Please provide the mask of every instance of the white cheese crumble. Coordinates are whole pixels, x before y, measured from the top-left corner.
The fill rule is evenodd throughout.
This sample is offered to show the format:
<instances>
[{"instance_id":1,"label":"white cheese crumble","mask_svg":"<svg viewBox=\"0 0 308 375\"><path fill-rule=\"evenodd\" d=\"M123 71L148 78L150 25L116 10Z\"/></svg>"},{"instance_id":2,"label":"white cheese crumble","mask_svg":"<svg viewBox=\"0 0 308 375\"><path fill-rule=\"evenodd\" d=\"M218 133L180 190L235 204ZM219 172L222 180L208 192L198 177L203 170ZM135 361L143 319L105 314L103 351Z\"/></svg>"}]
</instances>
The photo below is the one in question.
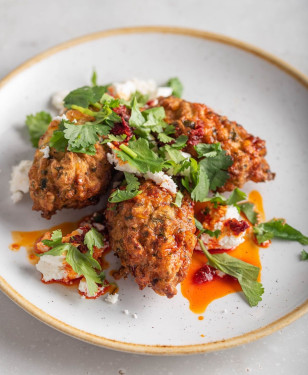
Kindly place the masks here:
<instances>
[{"instance_id":1,"label":"white cheese crumble","mask_svg":"<svg viewBox=\"0 0 308 375\"><path fill-rule=\"evenodd\" d=\"M169 191L173 194L176 194L177 190L177 186L171 177L164 173L165 172L159 171L161 172L154 172L156 173L148 172L144 175L146 179L150 179L154 181L155 183L163 188L167 189Z\"/></svg>"},{"instance_id":2,"label":"white cheese crumble","mask_svg":"<svg viewBox=\"0 0 308 375\"><path fill-rule=\"evenodd\" d=\"M114 304L118 302L119 294L115 293L116 294L108 294L106 298L104 300L109 303L112 304Z\"/></svg>"},{"instance_id":3,"label":"white cheese crumble","mask_svg":"<svg viewBox=\"0 0 308 375\"><path fill-rule=\"evenodd\" d=\"M64 114L60 116L56 116L52 119L54 120L61 121L62 120L69 121L66 115L67 114Z\"/></svg>"},{"instance_id":4,"label":"white cheese crumble","mask_svg":"<svg viewBox=\"0 0 308 375\"><path fill-rule=\"evenodd\" d=\"M209 249L219 248L224 249L233 249L239 246L244 240L245 235L248 229L248 228L237 236L233 234L233 233L229 227L225 227L224 224L227 221L231 219L235 219L240 222L242 219L236 207L232 205L229 206L225 206L225 212L214 225L214 230L221 230L222 232L217 239L205 233L201 234L201 239L205 245ZM195 249L201 250L201 249L198 243Z\"/></svg>"},{"instance_id":5,"label":"white cheese crumble","mask_svg":"<svg viewBox=\"0 0 308 375\"><path fill-rule=\"evenodd\" d=\"M129 310L125 309L124 311L123 309L123 313L126 315L129 315Z\"/></svg>"},{"instance_id":6,"label":"white cheese crumble","mask_svg":"<svg viewBox=\"0 0 308 375\"><path fill-rule=\"evenodd\" d=\"M45 146L39 149L40 152L43 153L43 158L49 159L47 158L49 158L50 148L48 145L46 146Z\"/></svg>"},{"instance_id":7,"label":"white cheese crumble","mask_svg":"<svg viewBox=\"0 0 308 375\"><path fill-rule=\"evenodd\" d=\"M62 280L66 278L68 274L67 273L65 266L66 264L65 260L65 256L61 255L62 256L44 255L42 256L41 256L39 261L36 265L37 270L42 273L43 277L42 276L43 281L47 282L53 280Z\"/></svg>"},{"instance_id":8,"label":"white cheese crumble","mask_svg":"<svg viewBox=\"0 0 308 375\"><path fill-rule=\"evenodd\" d=\"M149 100L154 99L160 96L166 97L172 95L172 88L168 87L158 87L155 81L151 79L149 80L142 80L134 78L132 79L121 83L117 82L112 84L111 89L115 95L125 100L129 100L133 94L137 91L144 95L149 95Z\"/></svg>"},{"instance_id":9,"label":"white cheese crumble","mask_svg":"<svg viewBox=\"0 0 308 375\"><path fill-rule=\"evenodd\" d=\"M51 96L51 103L54 108L55 109L60 112L61 112L65 109L64 106L64 98L68 95L70 91L66 90L61 91L57 92Z\"/></svg>"},{"instance_id":10,"label":"white cheese crumble","mask_svg":"<svg viewBox=\"0 0 308 375\"><path fill-rule=\"evenodd\" d=\"M22 160L20 163L15 166L13 166L11 174L10 185L11 198L14 203L16 203L22 199L23 195L29 192L29 179L28 174L30 169L32 165L32 161L30 160Z\"/></svg>"},{"instance_id":11,"label":"white cheese crumble","mask_svg":"<svg viewBox=\"0 0 308 375\"><path fill-rule=\"evenodd\" d=\"M131 315L134 317L132 318L137 319L138 317L139 316L135 313Z\"/></svg>"},{"instance_id":12,"label":"white cheese crumble","mask_svg":"<svg viewBox=\"0 0 308 375\"><path fill-rule=\"evenodd\" d=\"M103 224L99 223L93 223L93 227L95 227L98 231L102 231L106 228L105 227Z\"/></svg>"},{"instance_id":13,"label":"white cheese crumble","mask_svg":"<svg viewBox=\"0 0 308 375\"><path fill-rule=\"evenodd\" d=\"M85 278L82 278L79 283L78 290L82 293L87 297L90 297L95 298L98 294L102 292L104 288L103 286L99 287L95 295L90 295L87 284Z\"/></svg>"},{"instance_id":14,"label":"white cheese crumble","mask_svg":"<svg viewBox=\"0 0 308 375\"><path fill-rule=\"evenodd\" d=\"M135 167L131 165L127 162L123 161L116 156L113 149L112 148L112 153L107 153L107 159L110 164L113 164L115 169L124 172L131 173L135 174L139 176L141 175L136 167Z\"/></svg>"}]
</instances>

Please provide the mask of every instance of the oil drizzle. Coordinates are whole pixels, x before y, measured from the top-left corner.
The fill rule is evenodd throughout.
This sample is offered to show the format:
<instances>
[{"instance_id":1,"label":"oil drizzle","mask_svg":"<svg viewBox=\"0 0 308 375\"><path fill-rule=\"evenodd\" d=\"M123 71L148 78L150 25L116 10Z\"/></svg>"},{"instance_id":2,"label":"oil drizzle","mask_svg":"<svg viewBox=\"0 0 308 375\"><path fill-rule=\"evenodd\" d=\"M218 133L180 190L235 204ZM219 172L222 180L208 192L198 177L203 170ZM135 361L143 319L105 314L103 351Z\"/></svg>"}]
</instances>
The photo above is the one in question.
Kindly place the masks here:
<instances>
[{"instance_id":1,"label":"oil drizzle","mask_svg":"<svg viewBox=\"0 0 308 375\"><path fill-rule=\"evenodd\" d=\"M13 231L11 232L13 243L8 247L13 251L18 251L22 247L26 248L28 259L31 264L36 264L39 259L34 253L33 248L35 243L45 232L49 231L53 231L57 229L61 229L64 236L65 235L78 228L78 223L70 222L64 222L64 223L51 227L51 228L34 231Z\"/></svg>"},{"instance_id":2,"label":"oil drizzle","mask_svg":"<svg viewBox=\"0 0 308 375\"><path fill-rule=\"evenodd\" d=\"M241 288L237 280L234 279L227 276L223 278L216 277L210 282L198 285L193 282L193 276L197 270L201 268L207 261L205 254L195 251L192 258L192 262L186 278L181 285L181 291L184 297L188 299L191 311L197 314L202 314L210 303L215 300L231 293L241 291ZM230 255L261 268L259 253L259 248L255 242L254 242L252 233L248 233L245 238L244 242L234 250L229 252ZM257 191L253 191L249 194L248 201L255 204L255 209L258 213L261 221L265 220L265 216L263 208L263 204L261 195ZM261 271L259 275L259 281L261 276Z\"/></svg>"}]
</instances>

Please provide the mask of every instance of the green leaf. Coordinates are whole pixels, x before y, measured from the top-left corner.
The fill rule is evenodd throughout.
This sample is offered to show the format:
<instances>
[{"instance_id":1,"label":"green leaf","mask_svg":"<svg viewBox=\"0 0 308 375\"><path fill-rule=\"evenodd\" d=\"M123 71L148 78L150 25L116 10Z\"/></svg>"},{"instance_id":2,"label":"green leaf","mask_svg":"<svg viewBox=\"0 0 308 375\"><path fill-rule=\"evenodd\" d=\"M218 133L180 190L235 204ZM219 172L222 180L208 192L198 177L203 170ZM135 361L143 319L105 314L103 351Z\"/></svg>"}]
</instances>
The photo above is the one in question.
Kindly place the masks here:
<instances>
[{"instance_id":1,"label":"green leaf","mask_svg":"<svg viewBox=\"0 0 308 375\"><path fill-rule=\"evenodd\" d=\"M26 118L26 123L30 137L33 147L38 147L38 143L40 138L46 131L52 119L51 115L46 112L42 111L40 112L39 112L34 115L28 115Z\"/></svg>"},{"instance_id":2,"label":"green leaf","mask_svg":"<svg viewBox=\"0 0 308 375\"><path fill-rule=\"evenodd\" d=\"M299 231L287 224L284 219L272 219L270 221L256 225L253 229L257 240L259 244L264 242L273 238L278 238L286 240L295 241L299 242L303 245L308 245L308 237L304 235Z\"/></svg>"},{"instance_id":3,"label":"green leaf","mask_svg":"<svg viewBox=\"0 0 308 375\"><path fill-rule=\"evenodd\" d=\"M97 86L97 74L94 68L91 78L92 87L93 86Z\"/></svg>"},{"instance_id":4,"label":"green leaf","mask_svg":"<svg viewBox=\"0 0 308 375\"><path fill-rule=\"evenodd\" d=\"M202 234L204 230L204 228L201 222L195 218L194 217L195 221L195 225L198 230L199 230Z\"/></svg>"},{"instance_id":5,"label":"green leaf","mask_svg":"<svg viewBox=\"0 0 308 375\"><path fill-rule=\"evenodd\" d=\"M89 293L92 297L97 292L98 288L97 284L101 284L101 279L93 267L96 267L99 262L95 261L89 253L81 253L75 246L71 245L68 250L66 257L66 262L71 265L72 269L78 274L84 276L86 280Z\"/></svg>"},{"instance_id":6,"label":"green leaf","mask_svg":"<svg viewBox=\"0 0 308 375\"><path fill-rule=\"evenodd\" d=\"M307 261L308 259L308 252L307 252L304 250L302 250L300 257L301 260L303 261Z\"/></svg>"},{"instance_id":7,"label":"green leaf","mask_svg":"<svg viewBox=\"0 0 308 375\"><path fill-rule=\"evenodd\" d=\"M220 153L222 152L221 144L220 143L208 144L201 143L199 144L198 144L194 147L197 153L199 158L204 157L211 157L216 156Z\"/></svg>"},{"instance_id":8,"label":"green leaf","mask_svg":"<svg viewBox=\"0 0 308 375\"><path fill-rule=\"evenodd\" d=\"M153 173L158 172L162 170L164 165L164 160L157 155L158 154L152 151L147 140L142 138L135 140L130 140L127 147L132 152L137 156L128 155L127 150L123 151L122 149L114 151L121 160L126 161L131 165L135 167L142 173L147 173L145 172L150 171Z\"/></svg>"},{"instance_id":9,"label":"green leaf","mask_svg":"<svg viewBox=\"0 0 308 375\"><path fill-rule=\"evenodd\" d=\"M67 252L72 245L69 243L63 243L56 245L50 250L46 252L39 254L35 254L40 257L46 255L58 256L63 255L63 253ZM49 246L48 244L43 241L43 243ZM49 240L44 240L47 241Z\"/></svg>"},{"instance_id":10,"label":"green leaf","mask_svg":"<svg viewBox=\"0 0 308 375\"><path fill-rule=\"evenodd\" d=\"M49 146L60 152L65 152L67 148L68 144L68 140L65 138L64 133L62 130L55 130L52 135L52 136L49 141Z\"/></svg>"},{"instance_id":11,"label":"green leaf","mask_svg":"<svg viewBox=\"0 0 308 375\"><path fill-rule=\"evenodd\" d=\"M106 94L108 86L94 86L92 87L88 86L84 86L82 87L77 89L70 92L64 99L64 104L66 108L71 108L73 104L74 105L75 105L85 108L89 107L92 103L92 105L100 101L100 100L105 92Z\"/></svg>"},{"instance_id":12,"label":"green leaf","mask_svg":"<svg viewBox=\"0 0 308 375\"><path fill-rule=\"evenodd\" d=\"M125 190L119 189L115 190L110 196L108 200L109 202L113 203L117 203L128 200L133 198L141 193L142 192L138 189L140 185L139 181L137 177L130 173L124 172L125 177L127 185Z\"/></svg>"},{"instance_id":13,"label":"green leaf","mask_svg":"<svg viewBox=\"0 0 308 375\"><path fill-rule=\"evenodd\" d=\"M138 127L144 124L146 121L141 112L139 109L139 106L136 97L134 97L132 103L131 112L131 116L129 120L129 125L133 127Z\"/></svg>"},{"instance_id":14,"label":"green leaf","mask_svg":"<svg viewBox=\"0 0 308 375\"><path fill-rule=\"evenodd\" d=\"M98 232L95 228L92 227L86 234L84 238L84 244L87 245L88 249L90 250L90 254L93 255L94 246L98 248L102 248L103 246L103 238L102 234Z\"/></svg>"},{"instance_id":15,"label":"green leaf","mask_svg":"<svg viewBox=\"0 0 308 375\"><path fill-rule=\"evenodd\" d=\"M182 203L183 195L181 191L178 191L176 194L175 198L174 205L178 207L181 207Z\"/></svg>"},{"instance_id":16,"label":"green leaf","mask_svg":"<svg viewBox=\"0 0 308 375\"><path fill-rule=\"evenodd\" d=\"M51 240L42 240L43 244L53 248L54 247L62 243L62 233L61 229L59 229L54 231L53 231L51 236Z\"/></svg>"},{"instance_id":17,"label":"green leaf","mask_svg":"<svg viewBox=\"0 0 308 375\"><path fill-rule=\"evenodd\" d=\"M245 200L247 197L245 193L239 189L237 188L235 188L232 192L229 197L226 201L226 204L229 205L235 205L239 202Z\"/></svg>"},{"instance_id":18,"label":"green leaf","mask_svg":"<svg viewBox=\"0 0 308 375\"><path fill-rule=\"evenodd\" d=\"M263 295L264 291L262 284L257 281L260 270L259 268L253 265L238 259L231 256L226 253L216 254L210 254L206 249L202 241L199 240L200 245L202 250L206 256L208 260L208 264L213 267L229 275L234 277L238 280L247 299L250 306L256 306L258 302L262 300L261 296Z\"/></svg>"},{"instance_id":19,"label":"green leaf","mask_svg":"<svg viewBox=\"0 0 308 375\"><path fill-rule=\"evenodd\" d=\"M159 133L158 135L158 139L163 143L169 143L173 141L173 138L168 135L164 133Z\"/></svg>"},{"instance_id":20,"label":"green leaf","mask_svg":"<svg viewBox=\"0 0 308 375\"><path fill-rule=\"evenodd\" d=\"M257 212L254 211L254 204L249 202L245 203L242 203L239 205L240 211L244 213L248 220L254 225L258 222L258 216Z\"/></svg>"},{"instance_id":21,"label":"green leaf","mask_svg":"<svg viewBox=\"0 0 308 375\"><path fill-rule=\"evenodd\" d=\"M195 201L203 202L207 196L209 191L210 185L210 181L207 174L206 170L202 164L200 163L198 167L198 169L195 186L191 193L191 198Z\"/></svg>"},{"instance_id":22,"label":"green leaf","mask_svg":"<svg viewBox=\"0 0 308 375\"><path fill-rule=\"evenodd\" d=\"M180 135L179 137L175 139L175 142L171 145L169 145L173 148L178 149L183 149L186 145L186 143L188 139L188 137L184 135Z\"/></svg>"},{"instance_id":23,"label":"green leaf","mask_svg":"<svg viewBox=\"0 0 308 375\"><path fill-rule=\"evenodd\" d=\"M211 237L219 238L218 237L220 236L221 232L222 231L218 230L212 231L207 229L203 229L203 232L207 234Z\"/></svg>"},{"instance_id":24,"label":"green leaf","mask_svg":"<svg viewBox=\"0 0 308 375\"><path fill-rule=\"evenodd\" d=\"M173 96L181 98L183 91L183 86L179 79L180 78L175 77L174 78L170 78L167 82L167 86L172 88L172 94Z\"/></svg>"},{"instance_id":25,"label":"green leaf","mask_svg":"<svg viewBox=\"0 0 308 375\"><path fill-rule=\"evenodd\" d=\"M219 187L223 186L229 177L227 170L233 163L233 162L230 156L226 154L227 153L223 150L215 156L202 159L199 163L200 167L204 170L208 177L209 181L209 189L215 191Z\"/></svg>"}]
</instances>

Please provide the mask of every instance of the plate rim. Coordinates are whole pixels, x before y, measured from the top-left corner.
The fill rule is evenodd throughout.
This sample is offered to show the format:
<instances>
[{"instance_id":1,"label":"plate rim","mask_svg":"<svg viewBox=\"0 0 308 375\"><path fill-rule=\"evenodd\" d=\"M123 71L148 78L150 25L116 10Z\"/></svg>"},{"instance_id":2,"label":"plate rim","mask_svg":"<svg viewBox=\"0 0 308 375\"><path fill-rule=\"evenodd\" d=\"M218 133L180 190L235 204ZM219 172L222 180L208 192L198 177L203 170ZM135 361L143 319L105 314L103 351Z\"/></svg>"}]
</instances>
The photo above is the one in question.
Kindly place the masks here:
<instances>
[{"instance_id":1,"label":"plate rim","mask_svg":"<svg viewBox=\"0 0 308 375\"><path fill-rule=\"evenodd\" d=\"M256 330L251 331L242 335L223 340L208 343L177 346L173 345L150 345L129 343L110 339L92 334L67 324L46 313L30 302L20 294L0 275L0 289L14 302L27 312L43 322L61 332L76 338L98 346L120 351L142 354L169 355L195 354L230 348L236 346L245 344L263 337L283 328L299 318L308 312L308 299L302 304L289 313L269 324ZM36 63L58 52L75 46L84 43L98 39L119 35L145 33L157 33L174 34L193 37L212 41L229 45L255 55L274 65L288 74L301 83L304 87L308 88L308 76L274 55L248 43L221 34L190 28L162 26L139 26L137 27L130 27L110 29L89 34L61 43L42 52L24 62L0 80L0 89L6 85L11 79Z\"/></svg>"}]
</instances>

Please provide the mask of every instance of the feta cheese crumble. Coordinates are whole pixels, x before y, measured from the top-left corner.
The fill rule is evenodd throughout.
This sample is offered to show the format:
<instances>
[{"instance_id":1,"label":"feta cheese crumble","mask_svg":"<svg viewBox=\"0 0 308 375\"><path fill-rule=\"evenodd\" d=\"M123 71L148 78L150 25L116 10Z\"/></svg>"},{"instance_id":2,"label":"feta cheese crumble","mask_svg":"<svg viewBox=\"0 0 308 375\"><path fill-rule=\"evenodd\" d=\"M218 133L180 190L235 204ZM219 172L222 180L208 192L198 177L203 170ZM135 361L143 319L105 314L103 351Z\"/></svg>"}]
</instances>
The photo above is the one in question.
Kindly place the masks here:
<instances>
[{"instance_id":1,"label":"feta cheese crumble","mask_svg":"<svg viewBox=\"0 0 308 375\"><path fill-rule=\"evenodd\" d=\"M30 169L32 165L32 161L30 160L22 160L20 163L15 166L13 166L11 174L10 185L11 198L14 203L16 203L22 199L23 195L29 192L29 179L28 174Z\"/></svg>"},{"instance_id":2,"label":"feta cheese crumble","mask_svg":"<svg viewBox=\"0 0 308 375\"><path fill-rule=\"evenodd\" d=\"M66 268L65 256L61 255L62 256L44 255L40 257L39 261L36 265L36 269L40 272L42 273L42 280L46 282L53 280L62 280L67 278L68 274Z\"/></svg>"},{"instance_id":3,"label":"feta cheese crumble","mask_svg":"<svg viewBox=\"0 0 308 375\"><path fill-rule=\"evenodd\" d=\"M43 158L49 159L47 158L49 158L50 148L49 146L45 146L39 149L39 150L42 154L43 152Z\"/></svg>"},{"instance_id":4,"label":"feta cheese crumble","mask_svg":"<svg viewBox=\"0 0 308 375\"><path fill-rule=\"evenodd\" d=\"M115 155L113 147L114 147L111 143L109 144L108 142L108 145L111 149L112 147L112 153L107 153L107 159L110 164L114 165L114 168L119 171L136 174L137 176L141 176L137 168L131 165L127 162L123 161Z\"/></svg>"},{"instance_id":5,"label":"feta cheese crumble","mask_svg":"<svg viewBox=\"0 0 308 375\"><path fill-rule=\"evenodd\" d=\"M104 290L105 287L103 286L99 286L95 295L90 295L87 284L85 278L82 278L79 283L78 289L80 293L84 295L86 297L91 298L95 298L101 294Z\"/></svg>"},{"instance_id":6,"label":"feta cheese crumble","mask_svg":"<svg viewBox=\"0 0 308 375\"><path fill-rule=\"evenodd\" d=\"M200 237L204 244L208 249L225 249L229 250L237 247L244 241L246 232L247 232L248 228L246 229L238 235L235 235L227 224L229 220L235 219L237 221L241 221L242 219L236 207L232 205L222 206L221 205L219 213L215 215L215 219L212 231L220 230L221 232L218 238L213 237L206 233L203 233ZM196 249L201 250L200 246L201 245L197 244Z\"/></svg>"},{"instance_id":7,"label":"feta cheese crumble","mask_svg":"<svg viewBox=\"0 0 308 375\"><path fill-rule=\"evenodd\" d=\"M113 94L125 100L129 100L134 93L138 91L143 95L149 95L149 100L154 99L160 96L166 97L172 95L172 88L168 87L158 87L155 81L151 79L149 80L142 80L134 78L132 79L121 83L117 82L112 84L110 88Z\"/></svg>"},{"instance_id":8,"label":"feta cheese crumble","mask_svg":"<svg viewBox=\"0 0 308 375\"><path fill-rule=\"evenodd\" d=\"M116 304L118 302L119 294L115 293L116 294L108 294L106 298L104 300L109 303L112 304Z\"/></svg>"},{"instance_id":9,"label":"feta cheese crumble","mask_svg":"<svg viewBox=\"0 0 308 375\"><path fill-rule=\"evenodd\" d=\"M70 91L66 90L61 90L63 91L59 91L52 95L51 99L51 103L55 110L56 109L60 113L65 109L64 106L64 98L68 95Z\"/></svg>"},{"instance_id":10,"label":"feta cheese crumble","mask_svg":"<svg viewBox=\"0 0 308 375\"><path fill-rule=\"evenodd\" d=\"M67 114L64 114L60 116L56 116L52 119L54 120L61 121L62 120L69 121L66 115Z\"/></svg>"},{"instance_id":11,"label":"feta cheese crumble","mask_svg":"<svg viewBox=\"0 0 308 375\"><path fill-rule=\"evenodd\" d=\"M150 179L154 181L155 183L163 188L167 189L169 191L173 194L176 194L177 190L177 186L171 177L164 173L165 172L160 171L155 173L147 172L145 175L145 179Z\"/></svg>"}]
</instances>

